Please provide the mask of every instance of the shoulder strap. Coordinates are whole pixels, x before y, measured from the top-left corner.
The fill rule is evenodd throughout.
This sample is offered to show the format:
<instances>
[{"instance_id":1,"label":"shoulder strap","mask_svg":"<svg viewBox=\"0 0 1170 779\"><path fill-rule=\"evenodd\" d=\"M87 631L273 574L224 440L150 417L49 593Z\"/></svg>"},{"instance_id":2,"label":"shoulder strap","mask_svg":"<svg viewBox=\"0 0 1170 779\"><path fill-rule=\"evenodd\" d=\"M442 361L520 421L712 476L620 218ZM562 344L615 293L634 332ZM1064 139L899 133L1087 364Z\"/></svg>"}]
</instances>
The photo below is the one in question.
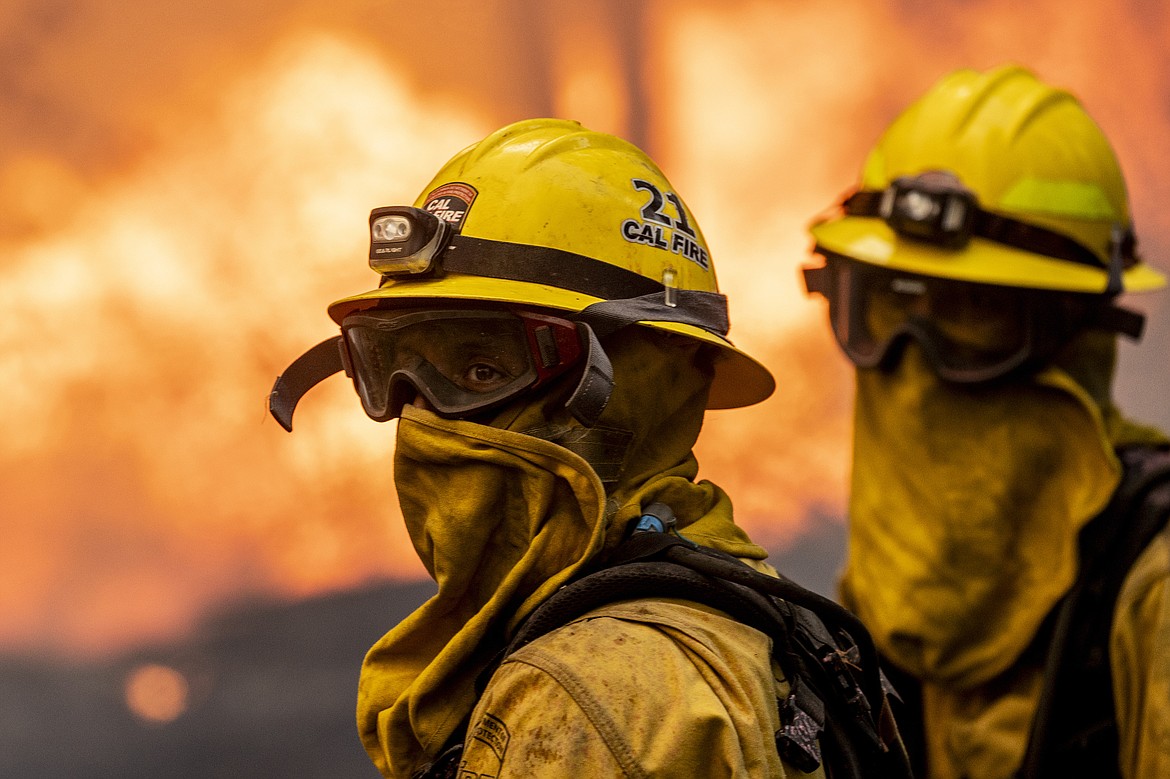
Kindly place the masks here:
<instances>
[{"instance_id":1,"label":"shoulder strap","mask_svg":"<svg viewBox=\"0 0 1170 779\"><path fill-rule=\"evenodd\" d=\"M517 633L504 656L599 607L613 602L641 598L668 598L688 600L715 608L772 637L774 657L792 686L792 694L778 704L783 729L774 735L782 757L795 767L810 773L823 761L835 777L910 776L901 744L889 745L879 734L885 730L879 723L885 701L885 688L871 639L857 618L839 605L784 578L776 578L759 573L736 558L692 543L669 532L638 532L606 559L604 567L559 590L533 613Z\"/></svg>"},{"instance_id":2,"label":"shoulder strap","mask_svg":"<svg viewBox=\"0 0 1170 779\"><path fill-rule=\"evenodd\" d=\"M1118 762L1119 745L1108 649L1117 596L1135 560L1170 520L1170 450L1148 447L1129 447L1118 451L1124 467L1122 482L1108 506L1082 530L1079 541L1081 565L1076 583L1054 611L1048 654L1045 661L1044 687L1019 776L1035 778L1077 775L1120 777Z\"/></svg>"},{"instance_id":3,"label":"shoulder strap","mask_svg":"<svg viewBox=\"0 0 1170 779\"><path fill-rule=\"evenodd\" d=\"M791 695L777 702L782 728L775 735L778 752L793 766L812 773L823 762L834 779L899 778L912 776L901 742L885 740L886 686L870 636L857 617L839 605L788 580L760 574L736 558L693 543L671 532L636 532L589 573L560 589L529 616L508 646L480 677L484 683L508 655L546 634L602 606L619 601L643 598L667 598L688 600L715 608L771 637L774 657L790 682ZM448 743L438 758L411 779L454 778L461 754L466 722Z\"/></svg>"}]
</instances>

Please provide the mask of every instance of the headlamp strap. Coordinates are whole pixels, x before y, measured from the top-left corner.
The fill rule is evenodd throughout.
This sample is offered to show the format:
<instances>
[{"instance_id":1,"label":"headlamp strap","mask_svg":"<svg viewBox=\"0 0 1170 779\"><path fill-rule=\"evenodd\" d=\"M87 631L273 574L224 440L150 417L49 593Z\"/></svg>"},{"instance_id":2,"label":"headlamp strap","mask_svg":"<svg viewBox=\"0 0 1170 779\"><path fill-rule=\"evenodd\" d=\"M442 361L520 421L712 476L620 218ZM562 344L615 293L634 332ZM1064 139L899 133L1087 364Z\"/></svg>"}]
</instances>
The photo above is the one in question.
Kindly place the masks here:
<instances>
[{"instance_id":1,"label":"headlamp strap","mask_svg":"<svg viewBox=\"0 0 1170 779\"><path fill-rule=\"evenodd\" d=\"M601 298L601 302L589 306L581 313L602 338L626 325L641 321L671 321L691 324L720 335L726 335L729 328L726 297L719 293L671 288L671 305L666 301L667 288L656 280L619 266L574 253L549 247L490 240L456 234L451 237L438 262L443 272L530 283L535 281L566 290ZM383 282L393 281L397 276L384 273Z\"/></svg>"},{"instance_id":2,"label":"headlamp strap","mask_svg":"<svg viewBox=\"0 0 1170 779\"><path fill-rule=\"evenodd\" d=\"M970 229L972 235L1026 251L1097 268L1105 267L1098 256L1082 244L1060 233L998 214L976 208ZM848 196L842 204L846 215L885 218L882 205L886 190L859 190ZM1116 258L1111 257L1111 264L1120 263L1121 268L1128 268L1137 263L1133 233L1127 229L1120 238L1114 237L1111 248Z\"/></svg>"},{"instance_id":3,"label":"headlamp strap","mask_svg":"<svg viewBox=\"0 0 1170 779\"><path fill-rule=\"evenodd\" d=\"M325 379L343 370L344 366L341 348L342 336L338 335L316 345L295 360L276 380L269 397L269 412L287 432L291 432L293 413L301 398L311 389Z\"/></svg>"},{"instance_id":4,"label":"headlamp strap","mask_svg":"<svg viewBox=\"0 0 1170 779\"><path fill-rule=\"evenodd\" d=\"M662 285L656 281L624 268L571 252L547 247L490 240L461 235L453 235L439 261L442 271L521 282L539 281L548 285L605 299L625 298L663 291ZM395 276L384 276L385 281Z\"/></svg>"}]
</instances>

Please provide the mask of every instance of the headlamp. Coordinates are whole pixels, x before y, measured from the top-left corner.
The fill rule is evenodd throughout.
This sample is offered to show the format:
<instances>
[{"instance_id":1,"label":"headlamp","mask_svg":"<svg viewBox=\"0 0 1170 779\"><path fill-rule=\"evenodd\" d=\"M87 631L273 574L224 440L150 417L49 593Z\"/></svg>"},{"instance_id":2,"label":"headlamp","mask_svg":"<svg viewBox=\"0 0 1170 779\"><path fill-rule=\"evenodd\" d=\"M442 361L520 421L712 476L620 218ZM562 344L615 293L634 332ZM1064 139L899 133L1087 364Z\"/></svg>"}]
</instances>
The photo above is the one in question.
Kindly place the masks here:
<instances>
[{"instance_id":1,"label":"headlamp","mask_svg":"<svg viewBox=\"0 0 1170 779\"><path fill-rule=\"evenodd\" d=\"M1110 274L1105 293L1114 295L1122 291L1121 272L1137 263L1136 244L1132 229L1118 226L1109 248L1109 260L1105 261L1083 244L1064 234L982 209L975 196L950 172L938 170L897 178L884 190L856 190L843 201L845 215L881 218L901 237L933 244L951 250L962 250L974 236L1027 252L1105 270Z\"/></svg>"},{"instance_id":2,"label":"headlamp","mask_svg":"<svg viewBox=\"0 0 1170 779\"><path fill-rule=\"evenodd\" d=\"M438 256L445 247L451 231L450 226L438 216L417 208L401 206L375 208L370 215L370 239L369 266L376 272L390 276L423 274L431 271Z\"/></svg>"},{"instance_id":3,"label":"headlamp","mask_svg":"<svg viewBox=\"0 0 1170 779\"><path fill-rule=\"evenodd\" d=\"M962 248L969 242L975 213L979 209L975 197L953 175L940 171L934 171L915 177L902 177L895 180L882 194L879 209L881 215L894 230L905 236L931 242L952 249Z\"/></svg>"}]
</instances>

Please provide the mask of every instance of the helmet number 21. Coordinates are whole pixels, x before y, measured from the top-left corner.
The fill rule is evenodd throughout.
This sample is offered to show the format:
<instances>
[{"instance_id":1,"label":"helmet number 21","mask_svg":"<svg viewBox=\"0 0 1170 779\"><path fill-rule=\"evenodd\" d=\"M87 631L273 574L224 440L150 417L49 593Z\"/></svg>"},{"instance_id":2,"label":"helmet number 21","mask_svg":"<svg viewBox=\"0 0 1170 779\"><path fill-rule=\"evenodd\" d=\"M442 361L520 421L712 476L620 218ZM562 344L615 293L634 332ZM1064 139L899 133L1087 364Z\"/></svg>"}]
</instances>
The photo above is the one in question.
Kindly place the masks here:
<instances>
[{"instance_id":1,"label":"helmet number 21","mask_svg":"<svg viewBox=\"0 0 1170 779\"><path fill-rule=\"evenodd\" d=\"M695 231L687 217L686 210L680 198L673 192L664 192L653 183L642 179L631 179L634 189L645 191L650 198L640 209L641 220L628 219L623 222L621 228L623 236L628 242L645 244L670 251L694 262L704 269L709 269L709 258L706 250L699 241ZM669 215L662 209L669 200L678 217Z\"/></svg>"}]
</instances>

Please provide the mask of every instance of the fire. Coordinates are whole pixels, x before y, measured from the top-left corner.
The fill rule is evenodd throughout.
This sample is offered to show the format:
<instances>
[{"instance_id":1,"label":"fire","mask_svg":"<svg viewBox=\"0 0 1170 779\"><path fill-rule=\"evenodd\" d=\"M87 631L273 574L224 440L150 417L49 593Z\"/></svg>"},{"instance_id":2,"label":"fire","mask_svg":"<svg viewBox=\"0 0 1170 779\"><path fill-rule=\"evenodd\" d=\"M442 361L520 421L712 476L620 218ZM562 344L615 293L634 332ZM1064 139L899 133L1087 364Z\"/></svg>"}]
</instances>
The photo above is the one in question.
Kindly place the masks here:
<instances>
[{"instance_id":1,"label":"fire","mask_svg":"<svg viewBox=\"0 0 1170 779\"><path fill-rule=\"evenodd\" d=\"M365 424L341 385L320 393L294 438L265 418L265 400L273 377L307 344L332 334L323 304L372 283L364 263L364 220L371 203L406 202L449 155L488 130L481 119L414 96L369 50L322 35L291 38L227 94L220 110L156 157L63 213L55 231L8 248L0 294L0 371L19 379L0 386L6 543L1 548L0 642L49 642L70 651L92 651L123 639L167 635L188 624L201 605L247 588L303 593L386 575L421 573L395 515L388 465L393 430Z\"/></svg>"},{"instance_id":2,"label":"fire","mask_svg":"<svg viewBox=\"0 0 1170 779\"><path fill-rule=\"evenodd\" d=\"M284 25L241 16L239 29L202 22L209 40L249 39L250 56L185 37L170 51L151 49L160 66L103 102L94 86L105 72L83 64L111 61L93 36L21 73L30 91L67 66L86 89L67 103L82 125L122 122L142 128L121 144L74 138L14 109L0 179L5 206L0 229L0 501L0 644L86 654L182 632L207 606L249 591L299 596L383 577L422 576L398 515L390 469L394 426L369 422L343 380L329 381L306 398L291 437L265 416L264 402L273 379L303 348L334 333L324 305L375 283L364 262L364 219L373 206L410 202L448 156L509 120L550 112L629 137L650 150L700 219L731 306L734 341L774 369L780 383L776 397L751 409L711 413L698 449L703 475L728 489L749 532L775 549L817 517L842 515L848 463L850 371L828 336L822 305L804 297L797 270L809 255L804 225L853 183L866 150L889 118L947 69L1021 59L1078 93L1112 136L1128 174L1148 255L1167 245L1165 136L1170 120L1160 112L1170 73L1159 58L1170 17L1136 18L1108 3L1080 5L1076 14L1054 1L1024 7L998 0L961 14L927 9L907 20L896 3L674 3L488 4L473 26L441 24L444 51L389 34L403 18L371 17L368 4L339 3L328 14L288 0ZM146 102L132 92L206 60L170 101ZM57 153L41 140L44 130L74 151Z\"/></svg>"}]
</instances>

